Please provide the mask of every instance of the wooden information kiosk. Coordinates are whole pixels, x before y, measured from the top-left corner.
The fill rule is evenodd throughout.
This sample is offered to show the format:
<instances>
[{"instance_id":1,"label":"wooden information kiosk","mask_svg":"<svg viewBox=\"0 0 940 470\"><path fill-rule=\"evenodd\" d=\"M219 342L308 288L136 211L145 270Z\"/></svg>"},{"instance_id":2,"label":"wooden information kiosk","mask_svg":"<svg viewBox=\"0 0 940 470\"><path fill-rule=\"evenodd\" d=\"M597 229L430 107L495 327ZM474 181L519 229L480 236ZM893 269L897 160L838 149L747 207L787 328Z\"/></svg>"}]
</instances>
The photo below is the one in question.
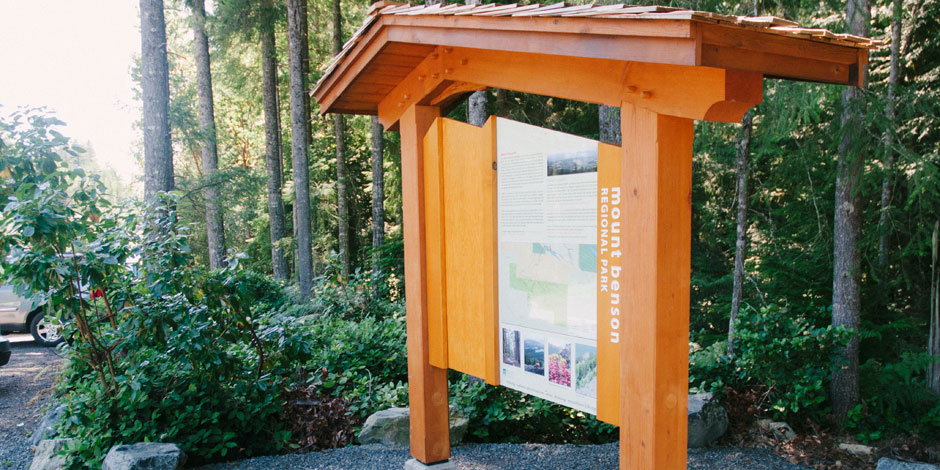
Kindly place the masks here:
<instances>
[{"instance_id":1,"label":"wooden information kiosk","mask_svg":"<svg viewBox=\"0 0 940 470\"><path fill-rule=\"evenodd\" d=\"M738 122L749 108L761 102L764 77L862 86L872 40L799 26L773 17L734 17L670 8L615 5L411 5L380 2L371 7L365 23L335 59L313 91L323 113L376 114L387 129L401 132L408 355L412 456L426 465L449 460L447 368L459 370L498 386L506 365L517 361L499 357L519 348L519 332L500 330L500 255L497 161L500 120L492 118L481 128L440 117L473 90L500 88L621 107L622 147L597 144L596 173L598 225L610 222L601 218L616 213L621 224L617 270L610 274L598 247L609 241L598 237L596 274L615 293L598 292L596 303L597 417L620 426L620 469L673 470L686 469L693 120ZM600 191L616 187L617 197L605 198Z\"/></svg>"}]
</instances>

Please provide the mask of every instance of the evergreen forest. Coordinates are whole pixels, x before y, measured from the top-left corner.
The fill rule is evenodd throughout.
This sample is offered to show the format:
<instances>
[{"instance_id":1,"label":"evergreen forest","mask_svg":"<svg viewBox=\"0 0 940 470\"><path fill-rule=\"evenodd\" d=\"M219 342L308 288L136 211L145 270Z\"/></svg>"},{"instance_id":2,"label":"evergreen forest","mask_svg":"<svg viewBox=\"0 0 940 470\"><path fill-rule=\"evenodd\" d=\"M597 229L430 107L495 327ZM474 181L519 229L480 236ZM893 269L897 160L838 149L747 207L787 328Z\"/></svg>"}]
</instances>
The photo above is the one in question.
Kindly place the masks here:
<instances>
[{"instance_id":1,"label":"evergreen forest","mask_svg":"<svg viewBox=\"0 0 940 470\"><path fill-rule=\"evenodd\" d=\"M141 116L143 193L139 195L92 167L85 150L58 131L61 121L42 110L19 110L0 120L0 280L37 295L60 317L68 343L55 393L69 409L60 429L77 439L68 450L75 468L94 467L113 444L151 440L178 442L196 464L260 455L350 446L367 416L380 409L408 405L400 139L370 116L322 115L309 92L367 15L368 0L140 0L144 35L164 27L163 76L157 38L147 39L135 73L145 116ZM859 88L765 79L764 100L736 124L696 122L693 163L689 393L713 392L727 408L732 424L725 443L766 446L812 468L874 468L871 458L838 454L836 443L852 442L920 461L940 460L940 0L662 0L665 6L735 15L784 17L808 27L878 38L885 45L870 52L867 86ZM470 420L467 440L479 442L603 443L618 440L618 430L585 414L450 371L450 399ZM474 93L450 111L449 118L480 125L487 116L498 116L593 139L619 144L618 109L501 89ZM749 431L761 417L789 423L802 438L782 448ZM163 100L165 125L152 106Z\"/></svg>"}]
</instances>

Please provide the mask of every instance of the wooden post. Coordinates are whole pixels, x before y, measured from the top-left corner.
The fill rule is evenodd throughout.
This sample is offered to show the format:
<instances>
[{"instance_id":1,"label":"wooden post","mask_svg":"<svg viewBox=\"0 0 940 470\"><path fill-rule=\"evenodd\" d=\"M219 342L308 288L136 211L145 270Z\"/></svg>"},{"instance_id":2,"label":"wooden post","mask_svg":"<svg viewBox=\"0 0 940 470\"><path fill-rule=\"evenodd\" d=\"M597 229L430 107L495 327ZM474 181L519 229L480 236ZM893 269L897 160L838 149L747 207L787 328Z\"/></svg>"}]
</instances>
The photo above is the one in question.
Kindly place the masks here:
<instances>
[{"instance_id":1,"label":"wooden post","mask_svg":"<svg viewBox=\"0 0 940 470\"><path fill-rule=\"evenodd\" d=\"M688 353L691 225L691 182L693 123L691 119L662 115L624 101L621 108L624 195L622 204L625 215L623 260L625 289L621 351L620 444L620 468L635 470L678 470L686 468L687 442Z\"/></svg>"},{"instance_id":2,"label":"wooden post","mask_svg":"<svg viewBox=\"0 0 940 470\"><path fill-rule=\"evenodd\" d=\"M423 166L424 158L424 137L435 118L440 116L440 108L415 105L410 105L400 119L401 145L403 214L405 262L405 288L407 319L407 337L410 408L410 441L411 455L423 463L430 464L448 460L450 455L447 371L430 365L429 359L426 254Z\"/></svg>"}]
</instances>

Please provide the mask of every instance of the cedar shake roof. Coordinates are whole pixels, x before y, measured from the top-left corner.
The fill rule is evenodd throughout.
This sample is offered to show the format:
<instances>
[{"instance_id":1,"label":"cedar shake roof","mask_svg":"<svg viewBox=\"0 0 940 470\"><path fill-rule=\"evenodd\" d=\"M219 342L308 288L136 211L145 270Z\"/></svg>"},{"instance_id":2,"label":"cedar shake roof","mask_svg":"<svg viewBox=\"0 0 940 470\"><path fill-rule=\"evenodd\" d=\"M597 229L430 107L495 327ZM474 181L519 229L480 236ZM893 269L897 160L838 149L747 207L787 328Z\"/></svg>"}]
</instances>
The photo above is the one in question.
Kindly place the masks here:
<instances>
[{"instance_id":1,"label":"cedar shake roof","mask_svg":"<svg viewBox=\"0 0 940 470\"><path fill-rule=\"evenodd\" d=\"M861 85L861 69L867 65L868 50L880 47L881 41L847 34L836 34L824 29L802 28L795 22L770 16L757 17L735 16L658 6L537 4L433 5L412 5L382 1L372 5L363 24L329 65L311 93L320 105L320 113L377 114L379 102L440 46L529 54L544 54L549 61L553 55L622 61L710 67L760 73L766 77L851 85Z\"/></svg>"}]
</instances>

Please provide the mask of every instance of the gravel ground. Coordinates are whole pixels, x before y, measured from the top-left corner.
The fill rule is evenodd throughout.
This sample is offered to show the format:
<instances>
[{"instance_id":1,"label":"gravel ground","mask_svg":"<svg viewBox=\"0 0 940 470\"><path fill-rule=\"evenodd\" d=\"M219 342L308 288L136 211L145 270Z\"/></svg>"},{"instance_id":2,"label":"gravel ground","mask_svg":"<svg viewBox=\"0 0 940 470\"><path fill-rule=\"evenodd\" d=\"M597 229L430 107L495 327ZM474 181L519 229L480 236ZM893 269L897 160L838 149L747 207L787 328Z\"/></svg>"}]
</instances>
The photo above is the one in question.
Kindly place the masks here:
<instances>
[{"instance_id":1,"label":"gravel ground","mask_svg":"<svg viewBox=\"0 0 940 470\"><path fill-rule=\"evenodd\" d=\"M30 335L5 335L11 342L12 355L8 364L0 367L0 469L27 469L32 459L27 442L29 433L33 432L38 422L42 417L42 411L49 398L57 364L61 360L54 349L36 346Z\"/></svg>"},{"instance_id":2,"label":"gravel ground","mask_svg":"<svg viewBox=\"0 0 940 470\"><path fill-rule=\"evenodd\" d=\"M460 470L614 470L618 469L617 444L587 446L520 444L472 444L453 448L453 461ZM407 448L395 449L374 445L350 447L308 454L262 457L224 464L206 465L199 470L264 470L273 469L296 470L379 470L400 469L408 458ZM757 449L716 448L703 450L690 450L687 469L694 470L806 470L806 467L797 466Z\"/></svg>"}]
</instances>

